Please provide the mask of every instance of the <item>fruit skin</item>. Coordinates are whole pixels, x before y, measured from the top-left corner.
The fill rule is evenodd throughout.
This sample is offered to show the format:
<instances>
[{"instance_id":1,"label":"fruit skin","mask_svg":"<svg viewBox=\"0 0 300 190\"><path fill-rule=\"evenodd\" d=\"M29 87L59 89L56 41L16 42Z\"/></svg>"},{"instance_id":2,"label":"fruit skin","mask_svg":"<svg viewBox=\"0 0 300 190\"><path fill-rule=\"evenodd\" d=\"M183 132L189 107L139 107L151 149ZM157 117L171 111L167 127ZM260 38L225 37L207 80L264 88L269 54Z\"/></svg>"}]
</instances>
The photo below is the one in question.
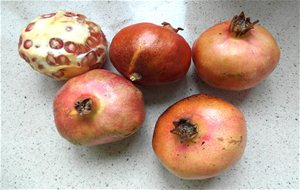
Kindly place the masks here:
<instances>
[{"instance_id":1,"label":"fruit skin","mask_svg":"<svg viewBox=\"0 0 300 190\"><path fill-rule=\"evenodd\" d=\"M139 23L125 27L116 34L111 43L109 53L110 59L115 68L124 76L138 84L145 85L156 85L168 83L179 80L184 77L188 70L191 62L191 49L188 44L184 39L184 38L176 33L180 28L176 29L172 28L171 25L160 26L150 23ZM134 73L139 74L134 77Z\"/></svg>"},{"instance_id":2,"label":"fruit skin","mask_svg":"<svg viewBox=\"0 0 300 190\"><path fill-rule=\"evenodd\" d=\"M231 21L229 20L218 24L210 28L200 35L198 39L193 43L192 52L193 61L196 67L197 72L200 78L208 84L217 88L237 91L251 88L261 83L274 70L278 63L280 56L280 51L275 39L269 31L260 25L253 25L255 27L242 36L237 36L229 30Z\"/></svg>"},{"instance_id":3,"label":"fruit skin","mask_svg":"<svg viewBox=\"0 0 300 190\"><path fill-rule=\"evenodd\" d=\"M18 47L19 54L33 69L50 77L56 80L65 80L81 74L89 70L102 67L106 61L107 42L104 34L99 26L85 17L85 16L77 13L64 11L56 11L58 12L39 16L30 22L27 27L24 28L20 36Z\"/></svg>"},{"instance_id":4,"label":"fruit skin","mask_svg":"<svg viewBox=\"0 0 300 190\"><path fill-rule=\"evenodd\" d=\"M245 119L241 111L231 104L223 100L207 95L194 95L179 101L168 108L159 118L156 124L153 136L152 146L155 153L160 161L170 172L179 177L185 179L206 179L218 175L225 170L237 162L241 157L245 149L247 136ZM188 119L190 123L196 126L198 133L192 140L181 143L179 136L170 132L174 127L173 123L181 119Z\"/></svg>"},{"instance_id":5,"label":"fruit skin","mask_svg":"<svg viewBox=\"0 0 300 190\"><path fill-rule=\"evenodd\" d=\"M145 117L143 95L131 82L109 71L99 69L95 69L67 81L65 85L59 90L55 97L53 106L55 123L59 133L65 138L73 144L88 145L94 145L107 143L117 141L127 137L137 131L143 123ZM80 115L74 108L75 102L89 97L92 101L92 110L90 113Z\"/></svg>"}]
</instances>

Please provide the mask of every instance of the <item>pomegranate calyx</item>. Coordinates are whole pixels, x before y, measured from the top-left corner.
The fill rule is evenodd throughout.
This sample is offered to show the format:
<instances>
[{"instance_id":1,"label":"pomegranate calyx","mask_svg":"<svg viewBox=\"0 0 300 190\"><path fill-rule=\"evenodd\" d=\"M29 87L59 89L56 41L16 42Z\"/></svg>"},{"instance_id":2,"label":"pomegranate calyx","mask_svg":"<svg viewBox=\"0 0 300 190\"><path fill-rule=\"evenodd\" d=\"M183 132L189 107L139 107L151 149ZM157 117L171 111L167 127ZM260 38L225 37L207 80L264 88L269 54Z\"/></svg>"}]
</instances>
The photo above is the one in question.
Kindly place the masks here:
<instances>
[{"instance_id":1,"label":"pomegranate calyx","mask_svg":"<svg viewBox=\"0 0 300 190\"><path fill-rule=\"evenodd\" d=\"M246 18L244 13L243 11L239 14L241 15L235 15L231 21L230 27L230 31L234 33L235 33L236 37L242 36L246 34L249 31L255 27L253 26L259 22L259 20L254 21L253 24L250 20L250 17L248 17Z\"/></svg>"},{"instance_id":2,"label":"pomegranate calyx","mask_svg":"<svg viewBox=\"0 0 300 190\"><path fill-rule=\"evenodd\" d=\"M180 143L183 143L187 141L191 141L194 137L196 137L198 133L196 125L191 123L188 119L183 119L183 118L178 121L173 121L173 124L175 128L173 128L170 132L179 136L180 138Z\"/></svg>"},{"instance_id":3,"label":"pomegranate calyx","mask_svg":"<svg viewBox=\"0 0 300 190\"><path fill-rule=\"evenodd\" d=\"M160 24L164 25L162 26L173 31L177 33L180 29L181 31L184 30L183 28L179 27L177 29L173 27L172 26L171 24L167 22L164 22Z\"/></svg>"},{"instance_id":4,"label":"pomegranate calyx","mask_svg":"<svg viewBox=\"0 0 300 190\"><path fill-rule=\"evenodd\" d=\"M75 103L74 107L75 109L79 114L80 116L89 114L92 110L92 99L88 98L86 98L84 99L79 100Z\"/></svg>"}]
</instances>

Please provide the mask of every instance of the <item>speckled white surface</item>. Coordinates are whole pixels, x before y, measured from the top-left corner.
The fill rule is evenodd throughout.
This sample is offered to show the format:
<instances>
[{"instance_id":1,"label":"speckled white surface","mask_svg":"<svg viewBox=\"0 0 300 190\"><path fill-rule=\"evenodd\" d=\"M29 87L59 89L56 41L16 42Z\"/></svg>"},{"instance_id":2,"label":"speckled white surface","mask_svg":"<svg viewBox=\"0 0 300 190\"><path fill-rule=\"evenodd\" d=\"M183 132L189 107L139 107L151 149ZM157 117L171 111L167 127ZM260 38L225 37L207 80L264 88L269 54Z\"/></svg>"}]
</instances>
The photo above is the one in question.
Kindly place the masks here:
<instances>
[{"instance_id":1,"label":"speckled white surface","mask_svg":"<svg viewBox=\"0 0 300 190\"><path fill-rule=\"evenodd\" d=\"M299 1L280 2L270 1L256 2L242 1L238 3L228 2L198 2L194 1L170 2L90 2L65 2L1 2L2 22L1 51L2 55L1 66L1 113L2 117L1 136L1 181L3 189L10 188L169 188L195 189L218 188L299 188L299 45ZM238 92L231 92L214 89L206 85L198 79L192 65L186 78L174 84L157 87L143 87L147 116L143 127L133 136L123 141L112 144L88 148L71 145L58 135L53 121L52 108L53 97L64 82L57 82L32 70L18 55L17 48L20 31L27 23L40 14L54 12L59 9L70 10L84 14L101 26L109 41L122 27L135 23L145 21L159 24L163 21L171 22L175 26L182 26L185 30L180 32L191 46L198 35L212 25L225 19L229 19L242 10L253 19L257 19L275 35L281 49L281 59L278 66L268 79L254 89ZM231 102L243 111L247 119L248 135L248 142L245 153L240 162L231 169L218 177L202 181L191 181L181 180L171 174L160 165L151 148L152 135L155 123L159 115L171 104L182 98L200 92L215 95ZM108 61L105 67L116 72Z\"/></svg>"}]
</instances>

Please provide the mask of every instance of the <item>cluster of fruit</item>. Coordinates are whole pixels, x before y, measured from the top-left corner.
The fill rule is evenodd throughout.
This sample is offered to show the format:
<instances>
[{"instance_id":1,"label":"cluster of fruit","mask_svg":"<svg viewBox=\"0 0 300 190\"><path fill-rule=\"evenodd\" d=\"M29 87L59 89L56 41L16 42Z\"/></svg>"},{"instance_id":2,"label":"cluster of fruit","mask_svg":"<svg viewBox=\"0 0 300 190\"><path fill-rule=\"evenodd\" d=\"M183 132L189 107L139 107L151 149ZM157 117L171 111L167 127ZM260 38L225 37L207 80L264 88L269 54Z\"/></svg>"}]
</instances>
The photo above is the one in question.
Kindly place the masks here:
<instances>
[{"instance_id":1,"label":"cluster of fruit","mask_svg":"<svg viewBox=\"0 0 300 190\"><path fill-rule=\"evenodd\" d=\"M109 50L109 57L113 65L125 78L101 68L106 60L108 45L104 34L98 25L88 19L83 15L71 12L60 11L40 16L32 21L22 32L19 42L19 54L32 68L57 80L69 79L57 93L54 100L54 115L56 127L61 135L72 143L82 145L95 145L113 142L126 138L137 131L141 126L145 117L143 94L133 83L141 85L156 85L165 84L179 80L186 74L190 66L192 57L199 77L208 84L218 88L230 90L241 90L253 87L263 81L274 69L279 61L280 51L274 38L265 28L245 17L243 12L232 19L218 24L205 31L195 42L192 49L182 36L176 33L183 28L174 28L168 22L163 22L161 26L149 23L139 23L124 28L117 33L112 40ZM237 108L224 100L207 95L198 94L183 99L171 106L159 117L155 127L152 141L153 149L161 163L171 172L181 178L188 179L203 179L215 176L227 169L239 160L243 153L246 143L246 123L242 112Z\"/></svg>"}]
</instances>

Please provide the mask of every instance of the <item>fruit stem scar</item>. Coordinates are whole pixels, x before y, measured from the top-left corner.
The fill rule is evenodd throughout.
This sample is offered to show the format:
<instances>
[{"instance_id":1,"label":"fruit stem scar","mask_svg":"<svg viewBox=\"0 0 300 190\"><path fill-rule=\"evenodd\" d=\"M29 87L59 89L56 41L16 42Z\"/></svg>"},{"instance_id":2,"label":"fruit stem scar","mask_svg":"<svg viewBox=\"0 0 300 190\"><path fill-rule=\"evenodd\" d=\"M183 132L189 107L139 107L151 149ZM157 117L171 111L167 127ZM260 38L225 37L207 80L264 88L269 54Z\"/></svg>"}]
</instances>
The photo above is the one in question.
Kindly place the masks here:
<instances>
[{"instance_id":1,"label":"fruit stem scar","mask_svg":"<svg viewBox=\"0 0 300 190\"><path fill-rule=\"evenodd\" d=\"M142 50L141 46L140 48L135 51L129 64L129 67L128 72L130 76L129 77L130 80L132 81L136 81L142 79L142 78L141 74L140 74L136 72L134 72L136 69L137 60Z\"/></svg>"},{"instance_id":2,"label":"fruit stem scar","mask_svg":"<svg viewBox=\"0 0 300 190\"><path fill-rule=\"evenodd\" d=\"M185 30L183 28L179 27L177 29L173 27L172 26L171 24L167 22L164 22L160 24L164 25L162 26L168 29L172 30L177 33L179 30Z\"/></svg>"},{"instance_id":3,"label":"fruit stem scar","mask_svg":"<svg viewBox=\"0 0 300 190\"><path fill-rule=\"evenodd\" d=\"M132 82L137 81L142 79L142 76L138 73L135 72L129 75L131 76L129 77Z\"/></svg>"},{"instance_id":4,"label":"fruit stem scar","mask_svg":"<svg viewBox=\"0 0 300 190\"><path fill-rule=\"evenodd\" d=\"M83 116L81 115L86 115L90 113L92 110L92 99L88 98L84 98L86 99L79 100L75 103L74 107L75 109L79 114L79 115Z\"/></svg>"},{"instance_id":5,"label":"fruit stem scar","mask_svg":"<svg viewBox=\"0 0 300 190\"><path fill-rule=\"evenodd\" d=\"M254 28L254 25L258 23L260 21L258 20L254 21L253 24L250 20L250 17L248 17L246 18L244 13L243 11L239 14L241 15L236 15L232 18L230 26L230 31L236 34L234 35L237 37L245 35L247 32Z\"/></svg>"},{"instance_id":6,"label":"fruit stem scar","mask_svg":"<svg viewBox=\"0 0 300 190\"><path fill-rule=\"evenodd\" d=\"M197 129L197 125L191 123L188 119L183 119L183 118L177 121L173 121L174 128L171 130L170 131L170 132L179 136L180 138L180 143L183 143L187 141L190 141L197 136L198 132Z\"/></svg>"}]
</instances>

